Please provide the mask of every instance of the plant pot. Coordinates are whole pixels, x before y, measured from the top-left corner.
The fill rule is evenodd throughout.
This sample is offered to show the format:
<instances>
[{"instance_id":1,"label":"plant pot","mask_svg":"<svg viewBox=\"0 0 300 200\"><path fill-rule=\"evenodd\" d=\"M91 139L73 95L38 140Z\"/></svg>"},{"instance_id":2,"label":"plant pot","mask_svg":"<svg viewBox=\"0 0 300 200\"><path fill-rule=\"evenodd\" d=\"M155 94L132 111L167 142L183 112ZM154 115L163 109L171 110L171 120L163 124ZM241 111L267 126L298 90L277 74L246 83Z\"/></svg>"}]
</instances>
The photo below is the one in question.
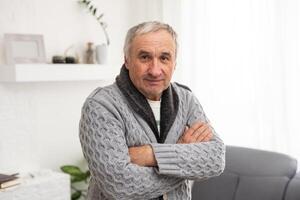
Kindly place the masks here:
<instances>
[{"instance_id":1,"label":"plant pot","mask_svg":"<svg viewBox=\"0 0 300 200\"><path fill-rule=\"evenodd\" d=\"M105 64L107 63L108 49L107 45L105 44L100 44L102 45L97 45L96 48L96 60L98 64Z\"/></svg>"}]
</instances>

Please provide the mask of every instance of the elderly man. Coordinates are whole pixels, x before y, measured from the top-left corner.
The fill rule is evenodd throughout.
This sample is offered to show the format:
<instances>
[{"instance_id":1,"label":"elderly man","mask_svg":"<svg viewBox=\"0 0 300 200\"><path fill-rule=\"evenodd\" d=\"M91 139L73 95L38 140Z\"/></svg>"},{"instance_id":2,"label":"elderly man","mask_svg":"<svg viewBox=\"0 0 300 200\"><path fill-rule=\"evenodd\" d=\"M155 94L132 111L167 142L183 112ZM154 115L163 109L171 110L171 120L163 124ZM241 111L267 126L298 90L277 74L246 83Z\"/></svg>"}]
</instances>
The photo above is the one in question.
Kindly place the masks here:
<instances>
[{"instance_id":1,"label":"elderly man","mask_svg":"<svg viewBox=\"0 0 300 200\"><path fill-rule=\"evenodd\" d=\"M175 83L170 83L176 64L177 42L177 35L169 25L158 22L146 22L133 27L128 31L124 47L124 64L114 84L101 88L96 89L87 99L82 109L82 117L80 123L80 139L84 155L87 161L91 174L91 178L88 193L88 199L92 200L121 199L158 199L181 200L191 199L191 180L198 179L206 179L221 174L224 168L225 147L222 141L211 126L199 102L190 90L185 86Z\"/></svg>"}]
</instances>

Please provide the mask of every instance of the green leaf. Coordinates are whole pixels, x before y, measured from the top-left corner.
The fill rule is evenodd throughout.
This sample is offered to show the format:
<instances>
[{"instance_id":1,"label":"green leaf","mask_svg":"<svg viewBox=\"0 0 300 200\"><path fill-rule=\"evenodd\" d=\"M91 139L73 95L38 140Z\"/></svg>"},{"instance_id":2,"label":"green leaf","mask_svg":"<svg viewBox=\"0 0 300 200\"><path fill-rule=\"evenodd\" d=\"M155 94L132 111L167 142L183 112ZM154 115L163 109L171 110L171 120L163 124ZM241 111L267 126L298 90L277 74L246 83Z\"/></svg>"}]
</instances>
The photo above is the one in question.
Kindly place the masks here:
<instances>
[{"instance_id":1,"label":"green leaf","mask_svg":"<svg viewBox=\"0 0 300 200\"><path fill-rule=\"evenodd\" d=\"M83 174L79 176L71 176L71 183L79 182L84 181L88 178L85 174Z\"/></svg>"},{"instance_id":2,"label":"green leaf","mask_svg":"<svg viewBox=\"0 0 300 200\"><path fill-rule=\"evenodd\" d=\"M97 10L97 8L94 8L93 13L93 15L95 15Z\"/></svg>"},{"instance_id":3,"label":"green leaf","mask_svg":"<svg viewBox=\"0 0 300 200\"><path fill-rule=\"evenodd\" d=\"M80 198L82 194L82 192L81 191L77 191L73 193L71 197L72 200L76 200Z\"/></svg>"},{"instance_id":4,"label":"green leaf","mask_svg":"<svg viewBox=\"0 0 300 200\"><path fill-rule=\"evenodd\" d=\"M62 166L61 169L62 171L66 173L71 175L72 176L82 176L84 174L85 176L85 173L81 171L79 167L71 165L64 165L66 166Z\"/></svg>"},{"instance_id":5,"label":"green leaf","mask_svg":"<svg viewBox=\"0 0 300 200\"><path fill-rule=\"evenodd\" d=\"M70 175L71 175L71 183L79 182L83 181L87 181L87 180L90 176L90 172L88 171L85 172L81 171L79 167L71 165L64 165L66 166L62 166L61 169L64 172Z\"/></svg>"}]
</instances>

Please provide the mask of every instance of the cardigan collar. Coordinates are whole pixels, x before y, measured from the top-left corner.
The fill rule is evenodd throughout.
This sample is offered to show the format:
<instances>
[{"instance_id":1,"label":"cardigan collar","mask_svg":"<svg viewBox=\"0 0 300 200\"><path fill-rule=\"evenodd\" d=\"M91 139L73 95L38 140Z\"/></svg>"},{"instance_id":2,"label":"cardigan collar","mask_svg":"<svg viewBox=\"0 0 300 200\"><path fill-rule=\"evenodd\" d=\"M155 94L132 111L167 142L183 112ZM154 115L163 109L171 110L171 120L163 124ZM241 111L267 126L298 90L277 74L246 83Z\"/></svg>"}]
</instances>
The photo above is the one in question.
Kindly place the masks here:
<instances>
[{"instance_id":1,"label":"cardigan collar","mask_svg":"<svg viewBox=\"0 0 300 200\"><path fill-rule=\"evenodd\" d=\"M172 84L165 90L163 92L161 98L161 108L160 113L161 117L160 124L160 135L159 133L153 112L147 100L143 94L136 88L132 82L129 77L129 73L124 64L121 69L120 74L116 78L116 83L122 93L133 110L143 118L149 126L153 132L156 138L158 143L164 143L164 142L171 127L175 120L178 110L179 101L178 96L173 87Z\"/></svg>"}]
</instances>

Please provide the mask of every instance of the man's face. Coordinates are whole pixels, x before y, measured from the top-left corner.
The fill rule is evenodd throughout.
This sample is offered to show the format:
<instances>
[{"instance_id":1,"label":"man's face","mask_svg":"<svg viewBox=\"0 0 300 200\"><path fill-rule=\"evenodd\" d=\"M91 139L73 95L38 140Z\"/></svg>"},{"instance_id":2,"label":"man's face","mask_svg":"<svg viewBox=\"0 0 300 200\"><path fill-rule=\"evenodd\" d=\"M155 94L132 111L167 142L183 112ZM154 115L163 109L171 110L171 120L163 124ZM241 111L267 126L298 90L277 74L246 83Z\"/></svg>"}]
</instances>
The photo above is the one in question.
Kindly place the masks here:
<instances>
[{"instance_id":1,"label":"man's face","mask_svg":"<svg viewBox=\"0 0 300 200\"><path fill-rule=\"evenodd\" d=\"M166 30L161 30L156 32L144 34L135 37L132 42L129 50L129 54L127 58L125 58L125 63L126 67L129 71L129 75L131 80L137 89L147 98L151 100L159 100L163 91L168 87L172 77L175 67L175 52L176 46L174 41L172 37Z\"/></svg>"}]
</instances>

